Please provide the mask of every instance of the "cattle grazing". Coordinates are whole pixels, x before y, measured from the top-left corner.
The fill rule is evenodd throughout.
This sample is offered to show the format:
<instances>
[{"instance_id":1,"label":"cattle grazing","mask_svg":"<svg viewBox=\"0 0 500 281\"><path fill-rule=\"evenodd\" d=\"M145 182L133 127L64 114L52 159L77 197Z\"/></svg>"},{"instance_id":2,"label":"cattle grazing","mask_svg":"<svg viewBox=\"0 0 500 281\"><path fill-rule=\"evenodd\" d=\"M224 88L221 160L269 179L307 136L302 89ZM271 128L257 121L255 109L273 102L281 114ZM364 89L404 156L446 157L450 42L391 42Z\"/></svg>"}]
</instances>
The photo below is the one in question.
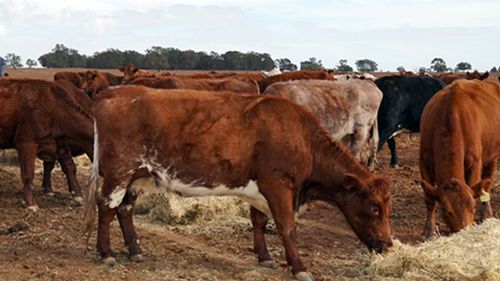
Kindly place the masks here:
<instances>
[{"instance_id":1,"label":"cattle grazing","mask_svg":"<svg viewBox=\"0 0 500 281\"><path fill-rule=\"evenodd\" d=\"M259 81L260 93L263 93L268 86L274 83L295 80L309 80L313 79L322 80L335 80L331 74L327 71L321 70L314 71L310 70L302 70L300 71L287 72L281 74L263 78Z\"/></svg>"},{"instance_id":2,"label":"cattle grazing","mask_svg":"<svg viewBox=\"0 0 500 281\"><path fill-rule=\"evenodd\" d=\"M104 263L116 263L110 245L110 223L117 214L131 260L143 260L132 220L132 208L137 197L149 184L186 196L223 195L238 196L250 203L254 237L254 249L262 265L273 265L264 238L264 230L269 218L273 217L285 247L286 259L298 280L313 280L300 258L296 243L295 218L294 213L302 205L311 200L322 200L339 206L349 224L360 239L369 249L381 252L392 244L389 218L391 211L391 188L388 181L365 170L342 145L333 142L314 116L298 105L284 98L212 92L203 92L187 90L161 90L144 87L120 87L106 90L100 94L95 107L96 129L93 176L93 184L89 187L85 210L88 230L92 229L96 202L99 210L97 249ZM103 187L97 188L97 182L99 172L103 178Z\"/></svg>"},{"instance_id":3,"label":"cattle grazing","mask_svg":"<svg viewBox=\"0 0 500 281\"><path fill-rule=\"evenodd\" d=\"M443 217L445 222L451 231L455 232L473 223L476 203L474 198L480 198L479 217L481 221L492 214L489 195L494 180L493 175L496 170L497 162L500 155L500 135L497 131L500 126L500 84L493 82L471 81L460 80L453 83L438 93L429 101L422 115L421 128L420 160L421 184L424 191L427 210L427 217L424 229L424 238L431 238L436 232L435 212L438 202L444 210Z\"/></svg>"},{"instance_id":4,"label":"cattle grazing","mask_svg":"<svg viewBox=\"0 0 500 281\"><path fill-rule=\"evenodd\" d=\"M372 81L355 79L347 81L307 80L300 80L274 83L266 89L263 95L283 96L303 106L317 117L328 132L333 140L341 142L349 148L356 159L364 163L370 162L370 169L374 168L374 161L367 161L374 159L378 145L377 113L382 99L382 93Z\"/></svg>"},{"instance_id":5,"label":"cattle grazing","mask_svg":"<svg viewBox=\"0 0 500 281\"><path fill-rule=\"evenodd\" d=\"M212 91L228 91L236 93L240 93L259 94L259 90L257 82L250 80L235 78L213 79L195 79L171 77L160 77L156 78L138 78L128 83L131 85L141 85L153 88L164 89L186 89Z\"/></svg>"},{"instance_id":6,"label":"cattle grazing","mask_svg":"<svg viewBox=\"0 0 500 281\"><path fill-rule=\"evenodd\" d=\"M77 72L61 71L63 72L58 72L54 74L54 78L53 76L54 81L61 80L65 80L69 81L75 85L76 87L80 88L82 87L83 79L82 74L83 76L84 72Z\"/></svg>"},{"instance_id":7,"label":"cattle grazing","mask_svg":"<svg viewBox=\"0 0 500 281\"><path fill-rule=\"evenodd\" d=\"M85 93L91 97L103 90L109 88L107 87L119 85L122 83L123 77L117 76L110 73L105 72L91 71L86 71L82 76L82 83L81 88Z\"/></svg>"},{"instance_id":8,"label":"cattle grazing","mask_svg":"<svg viewBox=\"0 0 500 281\"><path fill-rule=\"evenodd\" d=\"M69 83L61 82L55 83L41 80L21 79L1 79L0 84L0 132L0 149L15 148L18 152L24 192L24 201L30 210L37 210L32 194L32 183L34 175L35 156L48 161L54 161L58 158L63 167L63 171L67 172L68 181L74 180L74 164L69 153L72 146L80 147L90 155L93 145L92 108L88 106L88 97L81 92L68 93L67 88L74 87ZM82 197L77 184L68 186L73 190L75 197Z\"/></svg>"},{"instance_id":9,"label":"cattle grazing","mask_svg":"<svg viewBox=\"0 0 500 281\"><path fill-rule=\"evenodd\" d=\"M475 79L480 80L484 80L488 78L489 77L489 73L487 70L486 72L482 74L475 70L475 71L471 73L467 71L466 73L445 73L437 74L436 77L437 78L441 80L446 84L448 85L455 81L456 80L462 79L473 80Z\"/></svg>"},{"instance_id":10,"label":"cattle grazing","mask_svg":"<svg viewBox=\"0 0 500 281\"><path fill-rule=\"evenodd\" d=\"M383 94L383 98L379 110L377 119L378 123L379 137L379 141L378 150L380 150L385 142L387 142L391 153L390 167L398 167L398 161L394 136L404 131L417 132L419 131L420 118L423 110L426 104L431 97L445 86L443 82L437 79L430 77L385 76L374 81Z\"/></svg>"}]
</instances>

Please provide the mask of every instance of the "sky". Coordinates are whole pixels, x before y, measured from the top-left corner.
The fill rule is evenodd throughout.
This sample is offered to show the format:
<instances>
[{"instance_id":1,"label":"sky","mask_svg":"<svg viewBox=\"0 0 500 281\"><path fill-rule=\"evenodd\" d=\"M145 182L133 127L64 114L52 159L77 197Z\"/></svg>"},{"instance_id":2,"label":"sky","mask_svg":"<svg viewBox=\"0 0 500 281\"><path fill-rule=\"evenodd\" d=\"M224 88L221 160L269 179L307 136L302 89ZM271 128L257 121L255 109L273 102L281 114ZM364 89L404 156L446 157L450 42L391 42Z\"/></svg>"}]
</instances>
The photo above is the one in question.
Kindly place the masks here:
<instances>
[{"instance_id":1,"label":"sky","mask_svg":"<svg viewBox=\"0 0 500 281\"><path fill-rule=\"evenodd\" d=\"M443 58L449 67L455 67L457 63L464 61L471 63L473 69L486 70L500 66L500 0L340 0L336 1L316 0L162 0L0 0L0 54L13 53L22 56L22 62L29 58L35 59L52 50L58 42L87 55L113 47L122 50L135 50L142 53L152 46L173 47L185 50L225 52L231 50L246 52L252 51L268 53L274 58L289 58L297 65L311 57L319 58L325 67L334 68L340 59L347 59L349 65L354 66L355 60L367 58L376 61L381 70L395 70L399 65L411 70L430 66L431 60L436 57Z\"/></svg>"}]
</instances>

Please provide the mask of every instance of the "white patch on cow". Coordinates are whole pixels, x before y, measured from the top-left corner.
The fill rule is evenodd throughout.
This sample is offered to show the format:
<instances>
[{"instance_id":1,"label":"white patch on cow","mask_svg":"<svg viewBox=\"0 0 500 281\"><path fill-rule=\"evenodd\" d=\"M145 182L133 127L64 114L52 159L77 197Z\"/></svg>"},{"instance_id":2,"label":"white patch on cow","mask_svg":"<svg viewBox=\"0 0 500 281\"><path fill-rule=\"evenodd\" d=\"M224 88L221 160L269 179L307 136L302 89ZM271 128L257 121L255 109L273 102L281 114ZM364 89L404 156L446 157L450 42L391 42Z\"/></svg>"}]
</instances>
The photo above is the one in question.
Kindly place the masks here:
<instances>
[{"instance_id":1,"label":"white patch on cow","mask_svg":"<svg viewBox=\"0 0 500 281\"><path fill-rule=\"evenodd\" d=\"M297 219L304 214L308 206L308 204L302 204L302 206L301 204L295 214L295 218Z\"/></svg>"},{"instance_id":2,"label":"white patch on cow","mask_svg":"<svg viewBox=\"0 0 500 281\"><path fill-rule=\"evenodd\" d=\"M156 178L150 177L146 177L135 180L128 189L134 194L138 194L156 189L164 190L169 192L173 192L185 197L214 196L236 196L247 202L272 219L272 215L267 200L259 190L256 182L252 180L248 181L245 186L235 187L229 187L223 184L215 186L209 186L197 181L187 183L176 177L175 172L171 171L170 167L165 168L155 161L148 158L141 157L141 163L140 168L146 168L150 174L157 176Z\"/></svg>"},{"instance_id":3,"label":"white patch on cow","mask_svg":"<svg viewBox=\"0 0 500 281\"><path fill-rule=\"evenodd\" d=\"M411 131L405 128L400 129L399 128L401 128L401 125L396 126L398 127L399 130L395 131L388 139L392 138L402 133L408 132L412 132Z\"/></svg>"},{"instance_id":4,"label":"white patch on cow","mask_svg":"<svg viewBox=\"0 0 500 281\"><path fill-rule=\"evenodd\" d=\"M116 189L109 195L109 197L108 206L112 209L118 207L121 203L128 189L120 187Z\"/></svg>"}]
</instances>

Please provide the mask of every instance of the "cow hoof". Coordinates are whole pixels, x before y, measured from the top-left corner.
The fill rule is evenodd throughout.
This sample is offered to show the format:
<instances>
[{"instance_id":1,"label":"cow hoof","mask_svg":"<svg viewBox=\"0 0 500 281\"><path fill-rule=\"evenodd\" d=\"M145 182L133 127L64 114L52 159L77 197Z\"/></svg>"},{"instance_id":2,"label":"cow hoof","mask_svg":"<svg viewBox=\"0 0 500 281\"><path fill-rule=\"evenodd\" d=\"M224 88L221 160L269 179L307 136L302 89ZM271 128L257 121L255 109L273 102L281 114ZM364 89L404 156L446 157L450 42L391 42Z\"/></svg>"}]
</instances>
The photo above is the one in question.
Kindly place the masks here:
<instances>
[{"instance_id":1,"label":"cow hoof","mask_svg":"<svg viewBox=\"0 0 500 281\"><path fill-rule=\"evenodd\" d=\"M311 273L304 271L298 273L294 276L296 280L302 281L314 281L314 278Z\"/></svg>"},{"instance_id":2,"label":"cow hoof","mask_svg":"<svg viewBox=\"0 0 500 281\"><path fill-rule=\"evenodd\" d=\"M396 169L400 168L401 166L397 164L391 164L390 167Z\"/></svg>"},{"instance_id":3,"label":"cow hoof","mask_svg":"<svg viewBox=\"0 0 500 281\"><path fill-rule=\"evenodd\" d=\"M131 255L130 260L134 262L140 262L138 263L145 261L146 258L144 256L140 254L137 254L132 256Z\"/></svg>"},{"instance_id":4,"label":"cow hoof","mask_svg":"<svg viewBox=\"0 0 500 281\"><path fill-rule=\"evenodd\" d=\"M45 193L46 196L53 197L55 195L54 192L49 192Z\"/></svg>"},{"instance_id":5,"label":"cow hoof","mask_svg":"<svg viewBox=\"0 0 500 281\"><path fill-rule=\"evenodd\" d=\"M259 265L266 268L275 269L279 267L278 264L271 260L264 260L266 261L261 261L260 260Z\"/></svg>"},{"instance_id":6,"label":"cow hoof","mask_svg":"<svg viewBox=\"0 0 500 281\"><path fill-rule=\"evenodd\" d=\"M33 206L29 206L28 205L27 210L34 212L36 212L40 209L39 208L37 205L31 205Z\"/></svg>"},{"instance_id":7,"label":"cow hoof","mask_svg":"<svg viewBox=\"0 0 500 281\"><path fill-rule=\"evenodd\" d=\"M422 240L425 241L430 241L434 239L436 235L431 233L432 234L423 234L422 236Z\"/></svg>"},{"instance_id":8,"label":"cow hoof","mask_svg":"<svg viewBox=\"0 0 500 281\"><path fill-rule=\"evenodd\" d=\"M113 257L106 257L108 258L104 258L102 261L105 265L110 266L114 266L118 264L115 258Z\"/></svg>"},{"instance_id":9,"label":"cow hoof","mask_svg":"<svg viewBox=\"0 0 500 281\"><path fill-rule=\"evenodd\" d=\"M78 203L80 205L84 204L83 203L83 197L81 196L77 196L72 198L74 202Z\"/></svg>"}]
</instances>

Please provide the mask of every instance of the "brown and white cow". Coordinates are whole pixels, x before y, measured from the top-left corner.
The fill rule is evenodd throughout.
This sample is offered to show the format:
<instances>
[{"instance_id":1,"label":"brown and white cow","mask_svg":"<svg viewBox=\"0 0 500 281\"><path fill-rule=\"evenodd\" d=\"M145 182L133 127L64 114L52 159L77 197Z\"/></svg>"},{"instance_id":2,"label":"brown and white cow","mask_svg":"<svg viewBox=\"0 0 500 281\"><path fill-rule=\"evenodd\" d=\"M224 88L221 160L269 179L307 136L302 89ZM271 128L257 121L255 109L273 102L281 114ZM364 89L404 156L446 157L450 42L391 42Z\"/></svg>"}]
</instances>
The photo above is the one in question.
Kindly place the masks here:
<instances>
[{"instance_id":1,"label":"brown and white cow","mask_svg":"<svg viewBox=\"0 0 500 281\"><path fill-rule=\"evenodd\" d=\"M110 244L110 223L117 214L131 260L143 260L132 220L132 210L136 197L147 187L146 182L185 196L226 195L238 196L251 204L251 218L254 234L254 249L262 265L273 265L264 238L264 231L268 218L274 218L285 247L287 261L296 277L301 280L313 280L300 258L296 244L295 213L301 205L311 200L322 200L339 206L353 230L368 248L381 252L392 244L389 218L391 211L391 187L387 180L364 169L343 146L333 141L314 116L286 98L186 90L161 90L144 87L122 87L106 90L100 94L95 107L96 133L95 157L100 161L94 161L93 183L88 190L86 208L87 226L92 229L96 200L99 212L99 221L97 237L97 250L105 263L116 263ZM98 172L103 176L103 187L97 188Z\"/></svg>"},{"instance_id":2,"label":"brown and white cow","mask_svg":"<svg viewBox=\"0 0 500 281\"><path fill-rule=\"evenodd\" d=\"M24 191L24 200L30 210L37 210L32 194L32 183L34 175L35 158L52 161L59 159L65 172L69 171L68 182L74 171L73 167L64 168L64 166L74 164L69 153L73 146L80 147L91 156L93 144L92 108L87 106L88 97L83 94L68 93L67 87L72 87L71 83L60 82L56 83L41 80L25 79L1 79L0 84L0 133L0 149L15 148L18 152ZM74 190L74 197L81 197L80 190ZM70 185L70 189L78 189L77 185Z\"/></svg>"},{"instance_id":3,"label":"brown and white cow","mask_svg":"<svg viewBox=\"0 0 500 281\"><path fill-rule=\"evenodd\" d=\"M256 81L238 78L210 79L201 79L179 78L172 76L173 77L142 78L138 78L130 82L129 85L141 85L153 88L164 89L186 89L208 91L228 91L236 93L240 93L259 94L259 88Z\"/></svg>"},{"instance_id":4,"label":"brown and white cow","mask_svg":"<svg viewBox=\"0 0 500 281\"><path fill-rule=\"evenodd\" d=\"M349 148L354 156L363 163L370 162L370 169L374 168L374 161L368 161L369 159L373 160L376 154L378 143L377 114L382 98L382 93L372 81L366 80L353 79L346 81L302 80L274 83L267 88L263 95L284 96L303 106L316 116L329 133L332 139L341 142Z\"/></svg>"},{"instance_id":5,"label":"brown and white cow","mask_svg":"<svg viewBox=\"0 0 500 281\"><path fill-rule=\"evenodd\" d=\"M424 238L431 238L436 232L435 212L438 203L442 206L444 219L450 230L455 232L473 223L476 205L475 198L480 198L479 216L481 220L490 215L491 211L489 196L493 181L493 174L496 169L496 162L500 155L500 135L498 131L500 124L500 85L495 82L490 82L459 80L448 86L439 92L429 101L424 110L421 119L420 169L422 179L421 184L425 194L425 200L427 208L427 218L424 229Z\"/></svg>"},{"instance_id":6,"label":"brown and white cow","mask_svg":"<svg viewBox=\"0 0 500 281\"><path fill-rule=\"evenodd\" d=\"M327 71L323 70L301 70L299 71L288 72L264 78L259 81L260 92L263 93L267 87L274 83L295 80L310 80L314 79L319 80L335 80L331 73Z\"/></svg>"}]
</instances>

